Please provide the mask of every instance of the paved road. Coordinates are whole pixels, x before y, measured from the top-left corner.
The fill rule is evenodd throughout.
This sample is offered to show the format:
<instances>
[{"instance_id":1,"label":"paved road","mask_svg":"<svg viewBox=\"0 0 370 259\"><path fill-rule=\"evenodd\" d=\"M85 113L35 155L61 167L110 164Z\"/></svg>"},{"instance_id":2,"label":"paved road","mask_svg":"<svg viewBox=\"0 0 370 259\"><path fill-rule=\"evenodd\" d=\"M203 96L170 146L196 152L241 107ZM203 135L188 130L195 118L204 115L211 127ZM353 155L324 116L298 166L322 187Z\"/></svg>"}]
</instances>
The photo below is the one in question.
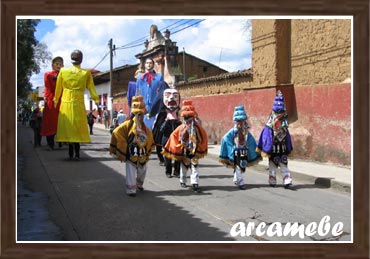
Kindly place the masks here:
<instances>
[{"instance_id":1,"label":"paved road","mask_svg":"<svg viewBox=\"0 0 370 259\"><path fill-rule=\"evenodd\" d=\"M151 158L144 187L146 191L138 193L136 198L129 197L125 194L124 181L125 183L124 164L108 154L109 132L95 129L91 144L81 145L81 161L68 161L67 146L51 152L44 147L34 149L31 144L32 132L30 128L18 124L18 155L24 164L19 171L22 181L26 183L26 187L37 193L41 193L48 198L49 220L57 225L60 232L48 238L43 235L44 240L92 241L265 241L351 241L351 198L349 194L337 192L314 185L295 181L293 189L285 189L279 184L275 189L268 186L266 173L250 168L245 176L247 186L247 190L240 190L232 184L232 170L224 167L211 157L200 160L200 185L203 193L198 194L189 189L181 189L177 178L165 178L164 167L159 166L155 153ZM266 232L262 236L253 232L249 235L232 237L229 231L238 221L246 225L253 221L256 227L262 222L276 229L278 221L283 227L288 223L297 222L305 227L312 222L320 223L326 215L331 217L325 226L330 227L337 223L343 222L343 234L335 237L330 233L321 237L318 233L301 239L298 234L278 237L277 234L268 236ZM27 221L27 215L22 219Z\"/></svg>"}]
</instances>

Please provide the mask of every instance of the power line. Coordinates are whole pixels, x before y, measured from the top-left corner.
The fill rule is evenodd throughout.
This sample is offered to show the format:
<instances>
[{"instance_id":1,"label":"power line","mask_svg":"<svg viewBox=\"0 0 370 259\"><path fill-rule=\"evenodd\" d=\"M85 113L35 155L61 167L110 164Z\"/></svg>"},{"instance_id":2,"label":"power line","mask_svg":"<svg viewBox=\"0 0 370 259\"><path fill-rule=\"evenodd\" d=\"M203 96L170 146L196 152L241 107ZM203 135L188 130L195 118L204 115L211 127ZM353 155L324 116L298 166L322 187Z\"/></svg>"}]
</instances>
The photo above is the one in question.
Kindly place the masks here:
<instances>
[{"instance_id":1,"label":"power line","mask_svg":"<svg viewBox=\"0 0 370 259\"><path fill-rule=\"evenodd\" d=\"M142 45L143 41L147 38L147 34L146 36L144 36L138 39L128 43L116 48L117 49L126 49L130 47L130 46L132 47L136 47ZM182 21L183 20L180 20L164 28L167 28L174 25L175 24ZM140 45L136 43L140 42ZM132 44L136 44L132 46L131 46ZM163 30L162 28L161 30Z\"/></svg>"},{"instance_id":2,"label":"power line","mask_svg":"<svg viewBox=\"0 0 370 259\"><path fill-rule=\"evenodd\" d=\"M110 51L108 51L98 63L98 64L93 67L94 70L108 55L109 53L110 55Z\"/></svg>"},{"instance_id":3,"label":"power line","mask_svg":"<svg viewBox=\"0 0 370 259\"><path fill-rule=\"evenodd\" d=\"M202 19L202 20L195 22L195 23L181 29L172 33L171 31L171 34L174 34L184 30L197 24L204 21L206 19Z\"/></svg>"},{"instance_id":4,"label":"power line","mask_svg":"<svg viewBox=\"0 0 370 259\"><path fill-rule=\"evenodd\" d=\"M143 44L143 40L147 38L147 36L145 36L138 39L128 43L119 47L114 48L114 50L120 50L132 48L142 46ZM158 31L163 31L163 30L171 28L171 30L172 30L179 27L189 23L190 22L194 20L195 19L186 20L182 19L161 29ZM171 32L172 35L182 31L199 23L204 21L206 19L203 19L198 21L180 29L174 32ZM94 69L107 57L110 52L107 52L99 62L97 65L95 65L93 69ZM182 22L183 23L176 25L178 26L173 27L171 27L178 23L180 23L181 22ZM139 42L141 43L137 44L135 44ZM185 21L186 22L183 22L181 21ZM131 45L134 44L136 45Z\"/></svg>"},{"instance_id":5,"label":"power line","mask_svg":"<svg viewBox=\"0 0 370 259\"><path fill-rule=\"evenodd\" d=\"M147 39L147 36L145 36L138 39L126 44L116 48L116 50L123 49L127 49L127 48L140 46L142 45L144 40ZM186 20L182 23L172 28L171 27L176 24L182 21L184 21L184 19L182 19L178 21L163 28L159 29L159 31L164 31L165 29L169 29L173 30L174 29L190 22L194 20L195 19ZM187 28L195 25L205 20L206 19L203 19L188 26L183 28L180 30L173 32L171 32L172 35L183 30ZM139 44L135 44L139 42L141 43ZM131 45L134 44L136 45Z\"/></svg>"}]
</instances>

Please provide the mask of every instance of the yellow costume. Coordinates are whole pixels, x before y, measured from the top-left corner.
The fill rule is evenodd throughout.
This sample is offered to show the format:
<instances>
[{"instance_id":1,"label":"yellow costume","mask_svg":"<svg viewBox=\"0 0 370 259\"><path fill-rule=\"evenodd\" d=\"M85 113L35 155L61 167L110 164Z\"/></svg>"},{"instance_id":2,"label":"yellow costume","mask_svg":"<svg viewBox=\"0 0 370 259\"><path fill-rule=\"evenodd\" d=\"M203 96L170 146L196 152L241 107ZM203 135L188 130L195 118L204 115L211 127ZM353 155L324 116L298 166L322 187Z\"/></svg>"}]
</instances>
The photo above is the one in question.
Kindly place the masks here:
<instances>
[{"instance_id":1,"label":"yellow costume","mask_svg":"<svg viewBox=\"0 0 370 259\"><path fill-rule=\"evenodd\" d=\"M110 153L116 155L118 159L124 162L129 162L136 166L142 167L149 159L152 149L154 146L154 141L152 133L149 128L145 126L145 134L141 134L138 130L136 126L136 118L131 118L133 119L127 120L116 128L112 133L111 141L110 146Z\"/></svg>"},{"instance_id":2,"label":"yellow costume","mask_svg":"<svg viewBox=\"0 0 370 259\"><path fill-rule=\"evenodd\" d=\"M143 100L143 96L132 96L131 112L134 116L117 127L112 133L110 144L110 154L115 154L119 160L126 162L126 192L129 196L134 197L136 196L136 190L144 191L143 186L147 170L147 165L152 149L154 146L154 139L151 130L143 123L144 114L146 114L145 104Z\"/></svg>"},{"instance_id":3,"label":"yellow costume","mask_svg":"<svg viewBox=\"0 0 370 259\"><path fill-rule=\"evenodd\" d=\"M136 167L143 167L149 159L154 143L153 135L150 129L143 123L138 128L137 117L140 113L142 115L146 113L145 105L142 96L133 96L132 101L131 112L136 116L127 120L116 128L112 133L110 145L110 153L116 155L119 160L130 163Z\"/></svg>"},{"instance_id":4,"label":"yellow costume","mask_svg":"<svg viewBox=\"0 0 370 259\"><path fill-rule=\"evenodd\" d=\"M98 104L98 96L94 85L92 76L90 71L81 68L80 65L73 65L72 67L66 68L62 68L59 73L57 80L54 103L58 103L61 96L61 104L59 112L56 139L57 142L91 142L88 127L85 107L84 102L84 94L86 87L89 91L92 99Z\"/></svg>"}]
</instances>

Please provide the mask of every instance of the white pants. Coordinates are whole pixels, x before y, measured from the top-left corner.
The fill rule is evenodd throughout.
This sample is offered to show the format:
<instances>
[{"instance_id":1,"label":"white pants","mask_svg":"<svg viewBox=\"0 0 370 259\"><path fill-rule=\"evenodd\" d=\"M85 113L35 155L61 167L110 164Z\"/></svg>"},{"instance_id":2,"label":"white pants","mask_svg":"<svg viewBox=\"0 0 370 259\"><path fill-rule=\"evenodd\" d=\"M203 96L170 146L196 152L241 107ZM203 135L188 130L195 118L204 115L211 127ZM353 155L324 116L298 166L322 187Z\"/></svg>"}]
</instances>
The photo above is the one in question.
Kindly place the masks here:
<instances>
[{"instance_id":1,"label":"white pants","mask_svg":"<svg viewBox=\"0 0 370 259\"><path fill-rule=\"evenodd\" d=\"M246 185L245 184L244 180L243 175L239 167L236 167L234 172L234 176L233 181L235 185L240 186Z\"/></svg>"},{"instance_id":2,"label":"white pants","mask_svg":"<svg viewBox=\"0 0 370 259\"><path fill-rule=\"evenodd\" d=\"M144 180L146 175L147 168L147 164L144 165L144 167L140 168L137 167L128 162L126 162L126 193L128 194L132 193L136 193L137 186L138 187L143 187Z\"/></svg>"},{"instance_id":3,"label":"white pants","mask_svg":"<svg viewBox=\"0 0 370 259\"><path fill-rule=\"evenodd\" d=\"M190 181L191 184L199 184L199 173L196 167L191 163L188 169L183 163L181 163L180 176L180 183L182 183L186 184L187 171L190 169L191 170Z\"/></svg>"},{"instance_id":4,"label":"white pants","mask_svg":"<svg viewBox=\"0 0 370 259\"><path fill-rule=\"evenodd\" d=\"M279 162L279 164L282 176L284 179L287 175L288 176L290 177L290 173L289 169L288 169L286 164ZM275 165L273 161L270 160L269 163L269 175L275 177L276 177L277 166Z\"/></svg>"}]
</instances>

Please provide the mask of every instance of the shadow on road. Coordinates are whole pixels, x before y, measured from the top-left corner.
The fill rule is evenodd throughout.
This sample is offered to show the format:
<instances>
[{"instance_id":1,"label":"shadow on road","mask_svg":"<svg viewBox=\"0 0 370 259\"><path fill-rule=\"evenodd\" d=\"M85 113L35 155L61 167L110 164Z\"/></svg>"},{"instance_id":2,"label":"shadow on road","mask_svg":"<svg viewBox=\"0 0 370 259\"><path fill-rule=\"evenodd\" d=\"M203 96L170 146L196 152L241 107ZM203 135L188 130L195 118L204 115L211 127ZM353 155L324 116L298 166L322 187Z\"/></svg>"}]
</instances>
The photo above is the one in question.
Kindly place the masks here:
<instances>
[{"instance_id":1,"label":"shadow on road","mask_svg":"<svg viewBox=\"0 0 370 259\"><path fill-rule=\"evenodd\" d=\"M71 161L67 159L68 147L64 145L60 150L51 152L43 148L34 149L29 140L32 139L32 131L29 127L18 124L18 132L17 139L18 153L24 154L24 166L20 171L20 176L34 192L42 192L49 197L49 206L51 217L63 232L63 240L81 241L235 241L225 233L196 217L190 212L185 209L170 202L161 196L165 195L192 196L198 196L211 195L204 192L198 195L189 190L161 191L146 190L140 193L134 198L127 196L125 190L124 163L116 162L117 169L106 166L102 161L116 160L107 156L97 158L88 156L83 153L87 150L101 152L86 146L81 146L81 161ZM17 209L22 210L23 203L19 203ZM43 236L44 241L49 241L51 237ZM76 240L72 238L71 232L75 234ZM31 218L21 218L26 222ZM20 228L20 232L27 230ZM18 238L22 236L18 232Z\"/></svg>"}]
</instances>

